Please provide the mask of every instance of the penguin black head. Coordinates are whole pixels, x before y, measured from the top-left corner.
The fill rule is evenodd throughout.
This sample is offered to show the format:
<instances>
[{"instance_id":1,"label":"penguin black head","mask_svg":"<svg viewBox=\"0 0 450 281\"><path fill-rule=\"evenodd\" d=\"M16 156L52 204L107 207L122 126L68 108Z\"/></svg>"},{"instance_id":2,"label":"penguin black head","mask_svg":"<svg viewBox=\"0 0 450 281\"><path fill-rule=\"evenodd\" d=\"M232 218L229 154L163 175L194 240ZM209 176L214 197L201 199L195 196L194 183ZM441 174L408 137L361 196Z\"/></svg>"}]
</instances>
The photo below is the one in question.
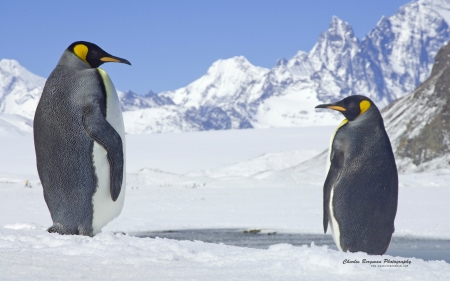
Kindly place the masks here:
<instances>
[{"instance_id":1,"label":"penguin black head","mask_svg":"<svg viewBox=\"0 0 450 281\"><path fill-rule=\"evenodd\" d=\"M113 56L109 54L95 44L89 42L83 41L78 41L71 44L67 49L68 51L73 53L79 58L93 68L96 68L106 62L115 62L124 63L130 65L132 64L128 60Z\"/></svg>"},{"instance_id":2,"label":"penguin black head","mask_svg":"<svg viewBox=\"0 0 450 281\"><path fill-rule=\"evenodd\" d=\"M329 108L340 112L350 121L354 120L365 112L371 107L376 107L374 103L368 98L364 96L360 95L354 95L345 98L342 100L335 103L326 104L322 104L315 107L316 108Z\"/></svg>"}]
</instances>

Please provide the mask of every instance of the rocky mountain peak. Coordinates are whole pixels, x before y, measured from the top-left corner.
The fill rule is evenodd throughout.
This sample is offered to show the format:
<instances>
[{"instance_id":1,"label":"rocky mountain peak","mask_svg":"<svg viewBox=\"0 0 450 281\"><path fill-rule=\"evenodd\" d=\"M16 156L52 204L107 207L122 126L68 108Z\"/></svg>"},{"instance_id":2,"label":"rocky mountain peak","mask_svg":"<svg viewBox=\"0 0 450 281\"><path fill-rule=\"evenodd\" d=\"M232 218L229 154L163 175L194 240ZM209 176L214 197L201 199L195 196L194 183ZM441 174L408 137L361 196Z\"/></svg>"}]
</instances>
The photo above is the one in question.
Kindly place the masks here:
<instances>
[{"instance_id":1,"label":"rocky mountain peak","mask_svg":"<svg viewBox=\"0 0 450 281\"><path fill-rule=\"evenodd\" d=\"M450 44L447 44L438 52L431 76L414 91L402 98L394 102L383 111L387 130L392 142L394 151L398 159L400 170L407 171L411 171L424 170L430 168L449 166L450 139Z\"/></svg>"},{"instance_id":2,"label":"rocky mountain peak","mask_svg":"<svg viewBox=\"0 0 450 281\"><path fill-rule=\"evenodd\" d=\"M244 56L239 56L214 62L205 75L183 88L173 91L160 93L160 96L168 97L177 105L181 105L187 107L193 107L198 108L202 106L215 104L214 106L228 107L232 106L237 102L236 99L243 99L239 102L245 103L249 102L249 95L242 93L249 93L255 90L251 90L256 84L260 84L262 79L269 71L268 69L252 65Z\"/></svg>"},{"instance_id":3,"label":"rocky mountain peak","mask_svg":"<svg viewBox=\"0 0 450 281\"><path fill-rule=\"evenodd\" d=\"M220 71L221 72L225 72L223 71L230 67L235 68L239 68L248 66L250 63L245 57L241 56L236 56L226 59L220 59L214 62L209 68L207 72L207 73Z\"/></svg>"},{"instance_id":4,"label":"rocky mountain peak","mask_svg":"<svg viewBox=\"0 0 450 281\"><path fill-rule=\"evenodd\" d=\"M158 94L156 93L152 90L150 90L146 93L148 94L145 94L146 97L150 97Z\"/></svg>"},{"instance_id":5,"label":"rocky mountain peak","mask_svg":"<svg viewBox=\"0 0 450 281\"><path fill-rule=\"evenodd\" d=\"M420 1L418 2L413 1L400 7L396 14L388 17L383 17L378 24L361 42L363 52L366 53L374 71L380 73L383 87L381 93L388 103L412 91L430 75L432 65L437 52L445 43L450 37L450 30L447 23L440 13L436 12L435 6L427 5ZM450 5L446 11L450 12Z\"/></svg>"},{"instance_id":6,"label":"rocky mountain peak","mask_svg":"<svg viewBox=\"0 0 450 281\"><path fill-rule=\"evenodd\" d=\"M450 48L448 43L447 45L442 48L438 53L436 56L435 61L432 68L431 77L437 76L440 73L449 68L450 68Z\"/></svg>"},{"instance_id":7,"label":"rocky mountain peak","mask_svg":"<svg viewBox=\"0 0 450 281\"><path fill-rule=\"evenodd\" d=\"M288 62L289 61L284 58L282 58L278 60L275 65L276 67L281 66L286 66Z\"/></svg>"},{"instance_id":8,"label":"rocky mountain peak","mask_svg":"<svg viewBox=\"0 0 450 281\"><path fill-rule=\"evenodd\" d=\"M328 31L321 34L318 41L311 51L309 57L316 58L315 60L328 65L329 63L333 67L337 62L341 56L350 52L353 56L359 48L359 40L355 35L351 26L337 17L333 15Z\"/></svg>"},{"instance_id":9,"label":"rocky mountain peak","mask_svg":"<svg viewBox=\"0 0 450 281\"><path fill-rule=\"evenodd\" d=\"M355 36L354 32L350 24L342 20L336 16L333 16L329 25L329 29L326 33L331 40L335 39L336 40L343 40L346 38L350 38L352 41Z\"/></svg>"},{"instance_id":10,"label":"rocky mountain peak","mask_svg":"<svg viewBox=\"0 0 450 281\"><path fill-rule=\"evenodd\" d=\"M140 95L133 92L129 90L129 91L125 92L117 91L118 95L121 105L123 111L130 111L148 108L152 108L167 105L174 105L173 101L169 98L158 95L151 91L145 95Z\"/></svg>"}]
</instances>

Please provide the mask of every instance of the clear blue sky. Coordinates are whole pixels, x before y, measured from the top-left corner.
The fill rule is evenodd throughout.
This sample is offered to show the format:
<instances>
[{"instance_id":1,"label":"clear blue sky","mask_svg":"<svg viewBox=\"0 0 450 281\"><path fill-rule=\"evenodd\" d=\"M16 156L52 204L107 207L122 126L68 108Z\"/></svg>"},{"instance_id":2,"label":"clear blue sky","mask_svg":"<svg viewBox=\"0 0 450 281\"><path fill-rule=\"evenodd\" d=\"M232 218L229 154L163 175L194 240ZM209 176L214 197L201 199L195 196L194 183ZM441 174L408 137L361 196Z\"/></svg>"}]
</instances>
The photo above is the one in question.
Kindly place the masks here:
<instances>
[{"instance_id":1,"label":"clear blue sky","mask_svg":"<svg viewBox=\"0 0 450 281\"><path fill-rule=\"evenodd\" d=\"M410 2L406 0L279 0L275 1L253 0L216 0L104 1L84 0L68 1L24 0L6 1L0 3L0 58L15 59L32 72L46 78L55 66L65 48L74 41L83 40L95 43L111 54L128 59L133 66L107 63L102 67L109 73L116 87L124 91L129 89L144 95L151 89L157 92L176 89L184 86L203 75L214 61L239 55L243 55L254 65L270 68L282 57L291 58L298 50L309 51L316 42L320 33L327 30L331 17L335 15L351 24L357 36L361 39L372 29L383 15L388 16L394 14L400 6Z\"/></svg>"}]
</instances>

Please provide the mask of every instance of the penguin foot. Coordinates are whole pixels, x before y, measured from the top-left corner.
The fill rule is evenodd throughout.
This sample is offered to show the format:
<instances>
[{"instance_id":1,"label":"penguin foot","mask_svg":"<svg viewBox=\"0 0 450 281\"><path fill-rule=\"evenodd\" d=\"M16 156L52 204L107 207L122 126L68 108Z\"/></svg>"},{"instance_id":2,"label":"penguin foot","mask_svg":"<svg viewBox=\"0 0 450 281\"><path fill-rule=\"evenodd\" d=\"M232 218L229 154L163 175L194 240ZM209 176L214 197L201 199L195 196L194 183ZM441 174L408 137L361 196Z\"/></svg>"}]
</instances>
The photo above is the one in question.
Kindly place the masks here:
<instances>
[{"instance_id":1,"label":"penguin foot","mask_svg":"<svg viewBox=\"0 0 450 281\"><path fill-rule=\"evenodd\" d=\"M76 234L80 235L93 237L94 235L92 229L93 228L87 229L86 229L83 227L78 227L78 233Z\"/></svg>"},{"instance_id":2,"label":"penguin foot","mask_svg":"<svg viewBox=\"0 0 450 281\"><path fill-rule=\"evenodd\" d=\"M92 229L86 229L83 227L79 227L76 229L70 230L66 227L59 223L54 223L51 227L46 230L50 233L57 233L63 235L78 235L94 237L93 233Z\"/></svg>"},{"instance_id":3,"label":"penguin foot","mask_svg":"<svg viewBox=\"0 0 450 281\"><path fill-rule=\"evenodd\" d=\"M79 233L74 233L70 231L65 227L62 224L58 223L54 223L51 227L46 230L50 233L57 233L62 235L66 235L77 234Z\"/></svg>"}]
</instances>

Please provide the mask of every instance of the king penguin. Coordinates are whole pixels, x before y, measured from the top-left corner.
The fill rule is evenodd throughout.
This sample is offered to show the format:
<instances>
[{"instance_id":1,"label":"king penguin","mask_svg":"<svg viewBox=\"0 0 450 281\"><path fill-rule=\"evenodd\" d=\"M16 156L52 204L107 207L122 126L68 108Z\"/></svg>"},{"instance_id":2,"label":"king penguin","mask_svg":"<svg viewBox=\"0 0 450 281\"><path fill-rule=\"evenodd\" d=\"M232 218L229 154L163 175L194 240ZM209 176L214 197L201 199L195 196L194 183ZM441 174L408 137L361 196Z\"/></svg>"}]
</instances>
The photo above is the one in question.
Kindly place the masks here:
<instances>
[{"instance_id":1,"label":"king penguin","mask_svg":"<svg viewBox=\"0 0 450 281\"><path fill-rule=\"evenodd\" d=\"M324 186L323 222L324 232L328 232L326 227L330 226L334 240L339 250L346 252L365 252L372 255L383 255L387 250L394 230L394 220L396 215L398 198L398 175L395 160L390 141L385 129L383 120L378 108L369 98L359 95L353 95L335 103L319 105L315 108L327 108L339 111L347 118L339 125L331 139L328 161L328 171Z\"/></svg>"},{"instance_id":2,"label":"king penguin","mask_svg":"<svg viewBox=\"0 0 450 281\"><path fill-rule=\"evenodd\" d=\"M106 62L117 62L131 65L129 61L109 54L93 43L79 41L71 44L63 53L56 67L52 72L45 84L42 95L36 110L34 120L34 139L38 173L43 187L44 195L53 223L47 232L92 236L100 232L103 226L119 215L123 207L125 192L125 137L122 113L119 100L115 88L106 72L98 67Z\"/></svg>"}]
</instances>

